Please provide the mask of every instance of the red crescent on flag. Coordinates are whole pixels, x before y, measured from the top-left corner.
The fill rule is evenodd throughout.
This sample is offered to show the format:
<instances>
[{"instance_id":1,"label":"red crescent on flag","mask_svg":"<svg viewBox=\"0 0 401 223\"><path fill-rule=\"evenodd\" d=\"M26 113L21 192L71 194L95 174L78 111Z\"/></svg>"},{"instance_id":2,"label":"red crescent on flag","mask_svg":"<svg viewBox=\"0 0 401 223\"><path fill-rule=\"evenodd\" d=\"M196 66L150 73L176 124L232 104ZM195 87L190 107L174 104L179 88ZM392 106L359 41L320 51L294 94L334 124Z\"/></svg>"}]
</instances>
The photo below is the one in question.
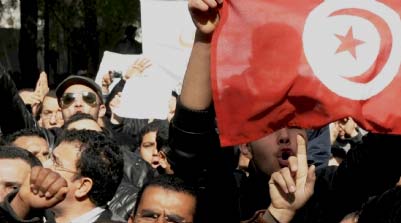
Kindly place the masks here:
<instances>
[{"instance_id":1,"label":"red crescent on flag","mask_svg":"<svg viewBox=\"0 0 401 223\"><path fill-rule=\"evenodd\" d=\"M374 79L379 72L381 71L388 60L391 52L393 39L391 33L390 29L387 23L379 16L369 11L361 9L351 8L353 9L343 9L333 13L329 16L345 15L349 15L361 17L373 23L378 30L380 34L380 50L375 63L373 63L371 67L361 75L352 77L343 77L346 79L353 82L362 83L367 83ZM385 40L388 39L388 41Z\"/></svg>"}]
</instances>

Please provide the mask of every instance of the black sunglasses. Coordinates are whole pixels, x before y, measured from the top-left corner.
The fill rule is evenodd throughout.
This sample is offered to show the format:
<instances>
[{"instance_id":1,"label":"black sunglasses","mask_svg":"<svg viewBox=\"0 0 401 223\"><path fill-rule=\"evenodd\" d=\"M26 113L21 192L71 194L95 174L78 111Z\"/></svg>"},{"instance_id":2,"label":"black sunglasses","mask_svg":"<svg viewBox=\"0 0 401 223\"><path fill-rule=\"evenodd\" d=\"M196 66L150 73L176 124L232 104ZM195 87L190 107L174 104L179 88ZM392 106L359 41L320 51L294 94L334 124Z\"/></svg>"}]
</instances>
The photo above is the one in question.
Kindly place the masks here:
<instances>
[{"instance_id":1,"label":"black sunglasses","mask_svg":"<svg viewBox=\"0 0 401 223\"><path fill-rule=\"evenodd\" d=\"M81 95L84 102L92 107L97 105L97 98L95 93L89 92L82 92L80 93L64 93L61 98L61 107L64 108L68 107L69 106L75 101L79 94L80 95Z\"/></svg>"}]
</instances>

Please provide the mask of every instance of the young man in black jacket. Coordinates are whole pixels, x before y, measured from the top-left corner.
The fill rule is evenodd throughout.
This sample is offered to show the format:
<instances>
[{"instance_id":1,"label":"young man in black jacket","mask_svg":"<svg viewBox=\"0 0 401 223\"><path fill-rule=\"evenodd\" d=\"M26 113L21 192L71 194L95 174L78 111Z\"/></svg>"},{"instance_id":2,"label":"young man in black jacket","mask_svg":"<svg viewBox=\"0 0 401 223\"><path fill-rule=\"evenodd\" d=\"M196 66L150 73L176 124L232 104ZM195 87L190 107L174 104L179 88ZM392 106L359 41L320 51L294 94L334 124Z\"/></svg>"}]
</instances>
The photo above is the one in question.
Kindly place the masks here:
<instances>
[{"instance_id":1,"label":"young man in black jacket","mask_svg":"<svg viewBox=\"0 0 401 223\"><path fill-rule=\"evenodd\" d=\"M173 169L175 173L193 180L197 176L203 176L205 196L205 203L214 201L208 212L213 213L215 207L224 216L232 215L230 220L217 217L206 222L239 222L236 218L236 211L241 210L241 219L247 219L255 212L273 205L273 208L279 209L271 199L271 185L278 186L282 193L291 195L295 199L299 199L298 187L292 188L297 181L293 178L297 171L292 163L298 152L297 137L306 133L301 129L282 129L250 144L249 150L253 153L252 165L253 169L247 183L242 187L240 196L233 190L229 180L230 174L224 166L224 160L219 155L220 147L214 123L214 114L211 107L212 101L212 93L210 79L210 51L212 34L219 21L218 9L223 1L207 0L189 0L189 7L193 20L197 28L194 45L183 83L182 92L177 105L176 113L171 125L170 134L170 145L175 154ZM347 214L358 209L361 204L371 196L382 192L394 186L401 174L400 162L401 152L398 148L401 144L401 137L392 135L369 134L357 148L350 151L345 161L338 167L327 167L316 172L316 182L314 188L314 194L304 206L291 207L296 213L293 217L292 222L320 222L325 223L338 222ZM291 219L282 219L279 214L268 211L264 214L267 220L270 214L280 222L287 222ZM266 141L275 141L279 143L275 144ZM267 164L264 159L271 159ZM232 198L237 197L239 201Z\"/></svg>"}]
</instances>

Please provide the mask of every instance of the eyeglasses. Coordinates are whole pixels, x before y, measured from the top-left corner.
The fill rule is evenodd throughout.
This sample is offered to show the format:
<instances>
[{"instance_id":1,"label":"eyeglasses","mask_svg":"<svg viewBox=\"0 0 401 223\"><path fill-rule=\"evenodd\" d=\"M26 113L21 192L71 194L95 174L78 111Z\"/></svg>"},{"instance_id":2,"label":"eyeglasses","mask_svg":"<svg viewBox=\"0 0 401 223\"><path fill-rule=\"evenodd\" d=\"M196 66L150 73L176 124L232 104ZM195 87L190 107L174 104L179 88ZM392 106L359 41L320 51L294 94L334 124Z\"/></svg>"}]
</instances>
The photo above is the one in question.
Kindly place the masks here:
<instances>
[{"instance_id":1,"label":"eyeglasses","mask_svg":"<svg viewBox=\"0 0 401 223\"><path fill-rule=\"evenodd\" d=\"M134 219L136 219L135 223L153 223L158 222L158 221L161 217L163 221L161 222L170 223L193 223L188 221L187 221L181 217L176 215L169 215L161 214L150 211L146 211L143 213L139 213L139 212L135 215L138 216Z\"/></svg>"},{"instance_id":2,"label":"eyeglasses","mask_svg":"<svg viewBox=\"0 0 401 223\"><path fill-rule=\"evenodd\" d=\"M82 96L82 100L87 104L93 107L97 105L97 98L95 93L91 92L82 92L78 93L64 93L61 98L61 107L64 108L68 107L69 106L77 99L78 95L80 95Z\"/></svg>"},{"instance_id":3,"label":"eyeglasses","mask_svg":"<svg viewBox=\"0 0 401 223\"><path fill-rule=\"evenodd\" d=\"M75 174L79 173L77 171L71 170L67 168L64 167L58 159L57 157L52 154L51 153L49 161L50 160L51 161L53 169L59 171L69 172L70 173Z\"/></svg>"}]
</instances>

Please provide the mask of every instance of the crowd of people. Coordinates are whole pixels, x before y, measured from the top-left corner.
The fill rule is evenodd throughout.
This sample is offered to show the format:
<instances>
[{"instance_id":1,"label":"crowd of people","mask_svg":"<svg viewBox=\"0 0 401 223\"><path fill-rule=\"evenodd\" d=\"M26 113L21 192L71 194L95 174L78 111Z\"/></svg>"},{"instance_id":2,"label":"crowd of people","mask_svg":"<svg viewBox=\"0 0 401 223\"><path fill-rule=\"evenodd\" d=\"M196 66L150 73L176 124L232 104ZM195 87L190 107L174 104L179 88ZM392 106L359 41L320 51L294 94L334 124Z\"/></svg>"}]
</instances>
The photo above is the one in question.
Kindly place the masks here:
<instances>
[{"instance_id":1,"label":"crowd of people","mask_svg":"<svg viewBox=\"0 0 401 223\"><path fill-rule=\"evenodd\" d=\"M401 149L401 136L368 133L359 127L351 117L346 117L317 130L289 127L282 128L257 140L244 144L221 148L215 119L210 78L210 52L213 33L219 23L219 11L223 0L188 0L188 7L196 28L194 43L182 86L181 92L172 92L170 110L165 120L124 118L117 115L114 111L120 104L121 92L127 80L140 74L152 64L146 59L136 60L113 89L108 89L113 80L112 72L104 74L101 87L88 77L72 75L61 82L56 89L48 89L45 73L41 74L35 89L31 91L18 90L7 72L0 72L1 129L0 156L0 222L70 223L115 222L148 223L157 222L180 223L211 223L215 222L240 223L282 223L291 222L310 223L369 222L380 223L401 222L401 180Z\"/></svg>"}]
</instances>

